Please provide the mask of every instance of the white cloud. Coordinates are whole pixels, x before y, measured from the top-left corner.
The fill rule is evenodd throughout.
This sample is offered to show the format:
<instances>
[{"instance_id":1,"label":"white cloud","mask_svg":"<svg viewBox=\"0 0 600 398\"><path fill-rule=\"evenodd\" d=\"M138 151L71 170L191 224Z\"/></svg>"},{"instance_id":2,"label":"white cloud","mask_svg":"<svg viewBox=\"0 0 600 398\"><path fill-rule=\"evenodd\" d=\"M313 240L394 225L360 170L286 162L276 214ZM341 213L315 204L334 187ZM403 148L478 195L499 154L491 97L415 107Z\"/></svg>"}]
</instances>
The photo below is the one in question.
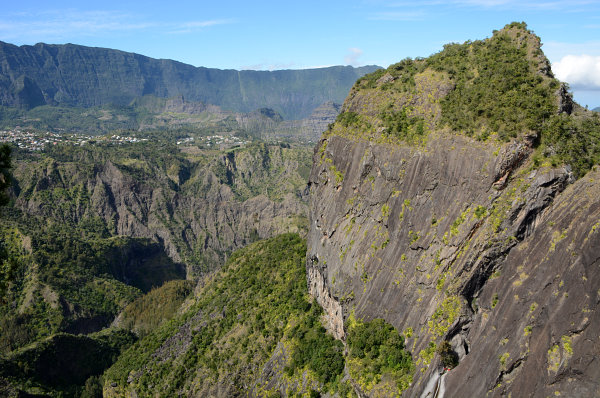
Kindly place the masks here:
<instances>
[{"instance_id":1,"label":"white cloud","mask_svg":"<svg viewBox=\"0 0 600 398\"><path fill-rule=\"evenodd\" d=\"M570 55L564 56L560 61L553 63L552 68L557 78L568 83L574 88L584 90L600 90L600 56L593 56L592 55Z\"/></svg>"},{"instance_id":2,"label":"white cloud","mask_svg":"<svg viewBox=\"0 0 600 398\"><path fill-rule=\"evenodd\" d=\"M75 35L86 36L93 35L99 32L131 31L151 28L156 26L156 24L144 21L138 21L133 17L124 13L105 11L88 11L82 12L74 10L66 10L62 11L47 11L34 14L21 14L5 17L0 22L0 34L3 38L11 40L17 38L22 41L38 40L43 37L58 40Z\"/></svg>"},{"instance_id":3,"label":"white cloud","mask_svg":"<svg viewBox=\"0 0 600 398\"><path fill-rule=\"evenodd\" d=\"M363 51L359 48L351 48L349 49L350 53L345 56L344 59L345 64L348 65L357 66L359 57L363 54Z\"/></svg>"}]
</instances>

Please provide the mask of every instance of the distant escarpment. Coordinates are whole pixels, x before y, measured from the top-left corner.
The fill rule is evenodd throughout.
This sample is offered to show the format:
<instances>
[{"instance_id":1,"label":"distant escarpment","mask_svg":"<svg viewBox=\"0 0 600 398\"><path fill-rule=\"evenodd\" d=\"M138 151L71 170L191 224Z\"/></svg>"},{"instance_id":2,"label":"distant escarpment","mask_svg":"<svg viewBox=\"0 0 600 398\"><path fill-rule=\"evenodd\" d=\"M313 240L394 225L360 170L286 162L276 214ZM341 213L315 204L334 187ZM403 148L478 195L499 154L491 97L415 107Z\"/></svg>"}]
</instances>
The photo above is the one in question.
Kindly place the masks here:
<instances>
[{"instance_id":1,"label":"distant escarpment","mask_svg":"<svg viewBox=\"0 0 600 398\"><path fill-rule=\"evenodd\" d=\"M358 80L345 102L336 123L329 128L315 150L311 175L307 270L309 290L325 310L329 330L339 339L347 339L354 323L382 317L403 334L414 365L411 383L399 383L382 395L400 394L411 397L549 396L554 395L590 397L600 394L600 372L593 354L599 351L600 318L597 314L599 275L597 249L600 242L600 174L594 167L600 158L600 122L598 115L579 107L553 75L538 38L522 24L512 23L485 40L445 46L443 51L426 59L406 60ZM347 363L353 388L361 396L380 396L390 376L384 370L375 378L363 379L364 369L351 361Z\"/></svg>"},{"instance_id":2,"label":"distant escarpment","mask_svg":"<svg viewBox=\"0 0 600 398\"><path fill-rule=\"evenodd\" d=\"M357 68L345 66L303 70L252 71L223 70L192 66L170 60L154 59L137 54L108 49L88 47L70 44L60 45L39 44L19 47L0 41L0 105L30 109L42 105L54 105L88 107L110 104L128 105L136 98L149 95L161 98L184 96L187 100L220 106L228 110L240 112L249 112L265 107L274 109L286 119L301 119L309 116L314 109L328 101L341 102L357 78L378 68L374 65Z\"/></svg>"}]
</instances>

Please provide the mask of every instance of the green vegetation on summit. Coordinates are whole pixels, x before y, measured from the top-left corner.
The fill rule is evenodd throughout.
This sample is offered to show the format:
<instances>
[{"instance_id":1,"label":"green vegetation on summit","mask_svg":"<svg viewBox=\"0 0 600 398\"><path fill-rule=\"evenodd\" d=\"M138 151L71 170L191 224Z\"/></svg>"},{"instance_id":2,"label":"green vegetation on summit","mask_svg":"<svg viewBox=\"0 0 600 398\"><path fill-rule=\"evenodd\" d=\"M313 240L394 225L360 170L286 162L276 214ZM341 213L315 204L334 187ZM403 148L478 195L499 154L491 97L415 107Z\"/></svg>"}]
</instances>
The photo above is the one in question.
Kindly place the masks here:
<instances>
[{"instance_id":1,"label":"green vegetation on summit","mask_svg":"<svg viewBox=\"0 0 600 398\"><path fill-rule=\"evenodd\" d=\"M338 123L331 128L330 134L361 137L382 142L398 141L422 142L430 132L450 131L485 141L491 137L504 142L517 137L533 139L538 148L538 163L570 164L576 175L580 176L600 161L600 147L595 144L600 138L600 119L596 113L589 112L573 103L570 95L559 81L553 77L549 63L541 50L540 39L527 29L525 23L511 23L488 39L445 45L442 51L427 58L407 59L363 77L357 81L343 107L343 113L338 116Z\"/></svg>"}]
</instances>

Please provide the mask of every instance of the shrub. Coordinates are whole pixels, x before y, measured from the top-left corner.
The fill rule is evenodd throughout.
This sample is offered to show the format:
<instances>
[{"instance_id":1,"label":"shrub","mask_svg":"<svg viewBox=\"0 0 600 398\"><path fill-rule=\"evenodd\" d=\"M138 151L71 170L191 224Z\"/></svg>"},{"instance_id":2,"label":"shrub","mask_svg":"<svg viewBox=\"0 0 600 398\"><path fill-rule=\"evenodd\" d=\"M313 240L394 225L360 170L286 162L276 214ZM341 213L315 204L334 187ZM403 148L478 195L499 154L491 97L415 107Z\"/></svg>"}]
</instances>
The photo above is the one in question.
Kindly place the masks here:
<instances>
[{"instance_id":1,"label":"shrub","mask_svg":"<svg viewBox=\"0 0 600 398\"><path fill-rule=\"evenodd\" d=\"M382 319L375 319L369 322L355 322L349 326L347 341L349 353L350 375L366 388L380 382L384 374L388 375L395 384L395 388L400 392L408 387L414 368L411 354L405 349L403 336L390 324Z\"/></svg>"},{"instance_id":2,"label":"shrub","mask_svg":"<svg viewBox=\"0 0 600 398\"><path fill-rule=\"evenodd\" d=\"M443 366L447 368L451 369L457 366L459 360L458 355L452 348L450 344L447 340L443 340L438 346L437 351L440 356Z\"/></svg>"}]
</instances>

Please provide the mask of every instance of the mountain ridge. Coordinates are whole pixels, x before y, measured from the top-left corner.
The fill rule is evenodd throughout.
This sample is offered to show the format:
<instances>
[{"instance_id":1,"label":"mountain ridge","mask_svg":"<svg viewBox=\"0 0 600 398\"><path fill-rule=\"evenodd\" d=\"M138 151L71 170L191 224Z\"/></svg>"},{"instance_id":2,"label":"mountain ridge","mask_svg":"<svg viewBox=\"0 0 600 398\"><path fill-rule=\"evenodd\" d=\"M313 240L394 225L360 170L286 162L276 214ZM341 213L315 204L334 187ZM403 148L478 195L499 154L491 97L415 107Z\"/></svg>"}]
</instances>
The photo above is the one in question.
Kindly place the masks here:
<instances>
[{"instance_id":1,"label":"mountain ridge","mask_svg":"<svg viewBox=\"0 0 600 398\"><path fill-rule=\"evenodd\" d=\"M341 102L354 81L359 77L378 68L377 66L365 66L357 68L350 66L337 66L316 69L261 71L222 69L198 67L167 59L156 59L133 53L110 49L69 44L59 45L41 43L21 46L0 41L0 105L30 108L42 105L63 105L87 107L109 104L127 105L136 98L149 95L165 98L182 96L187 100L220 106L232 111L249 112L265 107L272 108L285 118L295 120L307 117L318 106L328 101Z\"/></svg>"}]
</instances>

